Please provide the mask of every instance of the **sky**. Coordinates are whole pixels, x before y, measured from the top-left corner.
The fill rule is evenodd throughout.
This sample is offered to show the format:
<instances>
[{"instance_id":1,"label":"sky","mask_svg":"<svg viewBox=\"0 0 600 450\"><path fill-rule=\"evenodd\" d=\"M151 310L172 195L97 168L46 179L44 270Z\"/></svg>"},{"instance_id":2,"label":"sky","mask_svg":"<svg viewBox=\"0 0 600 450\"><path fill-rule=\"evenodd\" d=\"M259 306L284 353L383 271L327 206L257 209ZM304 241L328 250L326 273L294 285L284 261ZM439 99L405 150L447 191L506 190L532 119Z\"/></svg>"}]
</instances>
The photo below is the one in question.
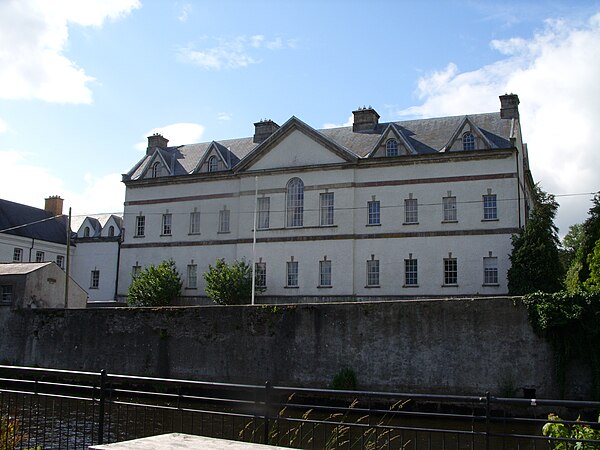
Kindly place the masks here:
<instances>
[{"instance_id":1,"label":"sky","mask_svg":"<svg viewBox=\"0 0 600 450\"><path fill-rule=\"evenodd\" d=\"M523 134L528 146L533 178L544 190L555 195L560 205L556 222L563 236L571 225L585 220L593 193L600 190L600 147L593 137L594 126L600 123L600 1L492 1L274 0L264 1L63 0L0 0L0 198L42 208L48 195L60 195L75 215L123 211L125 189L120 179L144 154L148 135L160 131L173 145L252 136L255 122L267 118L281 124L294 115L316 129L349 124L352 109L372 105L381 116L380 122L499 111L499 94L518 93Z\"/></svg>"}]
</instances>

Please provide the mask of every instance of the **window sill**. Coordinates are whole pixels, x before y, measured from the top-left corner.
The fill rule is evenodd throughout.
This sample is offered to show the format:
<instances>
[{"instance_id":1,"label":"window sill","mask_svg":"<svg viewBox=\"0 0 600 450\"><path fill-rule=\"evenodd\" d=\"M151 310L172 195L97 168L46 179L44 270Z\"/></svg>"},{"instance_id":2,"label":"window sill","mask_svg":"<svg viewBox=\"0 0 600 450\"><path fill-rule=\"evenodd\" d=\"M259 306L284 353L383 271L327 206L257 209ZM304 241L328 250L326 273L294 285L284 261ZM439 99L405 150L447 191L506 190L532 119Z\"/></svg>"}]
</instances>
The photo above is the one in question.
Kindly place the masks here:
<instances>
[{"instance_id":1,"label":"window sill","mask_svg":"<svg viewBox=\"0 0 600 450\"><path fill-rule=\"evenodd\" d=\"M141 238L145 238L145 235L134 235L133 237L134 239Z\"/></svg>"},{"instance_id":2,"label":"window sill","mask_svg":"<svg viewBox=\"0 0 600 450\"><path fill-rule=\"evenodd\" d=\"M441 288L442 287L457 287L460 285L456 284L442 284Z\"/></svg>"},{"instance_id":3,"label":"window sill","mask_svg":"<svg viewBox=\"0 0 600 450\"><path fill-rule=\"evenodd\" d=\"M201 234L200 232L195 232L193 233L191 232L187 234L190 236L202 235Z\"/></svg>"},{"instance_id":4,"label":"window sill","mask_svg":"<svg viewBox=\"0 0 600 450\"><path fill-rule=\"evenodd\" d=\"M317 288L322 289L326 289L331 288L334 286L330 285L318 285Z\"/></svg>"},{"instance_id":5,"label":"window sill","mask_svg":"<svg viewBox=\"0 0 600 450\"><path fill-rule=\"evenodd\" d=\"M334 228L338 226L335 224L323 224L318 227L320 228Z\"/></svg>"},{"instance_id":6,"label":"window sill","mask_svg":"<svg viewBox=\"0 0 600 450\"><path fill-rule=\"evenodd\" d=\"M375 223L371 224L366 224L367 227L374 227L381 226L381 223Z\"/></svg>"},{"instance_id":7,"label":"window sill","mask_svg":"<svg viewBox=\"0 0 600 450\"><path fill-rule=\"evenodd\" d=\"M288 289L299 289L299 286L286 286L283 288Z\"/></svg>"},{"instance_id":8,"label":"window sill","mask_svg":"<svg viewBox=\"0 0 600 450\"><path fill-rule=\"evenodd\" d=\"M498 218L494 218L492 219L482 219L481 222L490 222L499 221L499 219Z\"/></svg>"},{"instance_id":9,"label":"window sill","mask_svg":"<svg viewBox=\"0 0 600 450\"><path fill-rule=\"evenodd\" d=\"M88 289L95 289L96 290L100 288L96 287L91 287Z\"/></svg>"},{"instance_id":10,"label":"window sill","mask_svg":"<svg viewBox=\"0 0 600 450\"><path fill-rule=\"evenodd\" d=\"M401 287L406 288L418 288L419 286L418 284L414 284L406 285L406 284Z\"/></svg>"},{"instance_id":11,"label":"window sill","mask_svg":"<svg viewBox=\"0 0 600 450\"><path fill-rule=\"evenodd\" d=\"M454 223L458 223L458 220L444 220L440 222L443 224Z\"/></svg>"},{"instance_id":12,"label":"window sill","mask_svg":"<svg viewBox=\"0 0 600 450\"><path fill-rule=\"evenodd\" d=\"M498 287L500 286L499 283L483 283L482 286L487 287Z\"/></svg>"},{"instance_id":13,"label":"window sill","mask_svg":"<svg viewBox=\"0 0 600 450\"><path fill-rule=\"evenodd\" d=\"M232 232L228 231L218 231L217 234L229 234Z\"/></svg>"},{"instance_id":14,"label":"window sill","mask_svg":"<svg viewBox=\"0 0 600 450\"><path fill-rule=\"evenodd\" d=\"M364 287L368 289L373 288L379 288L382 286L378 285L365 285Z\"/></svg>"},{"instance_id":15,"label":"window sill","mask_svg":"<svg viewBox=\"0 0 600 450\"><path fill-rule=\"evenodd\" d=\"M174 235L170 234L160 234L160 237L171 237Z\"/></svg>"},{"instance_id":16,"label":"window sill","mask_svg":"<svg viewBox=\"0 0 600 450\"><path fill-rule=\"evenodd\" d=\"M188 290L196 290L199 288L195 287L186 287L183 289Z\"/></svg>"},{"instance_id":17,"label":"window sill","mask_svg":"<svg viewBox=\"0 0 600 450\"><path fill-rule=\"evenodd\" d=\"M419 222L405 222L401 225L419 225Z\"/></svg>"}]
</instances>

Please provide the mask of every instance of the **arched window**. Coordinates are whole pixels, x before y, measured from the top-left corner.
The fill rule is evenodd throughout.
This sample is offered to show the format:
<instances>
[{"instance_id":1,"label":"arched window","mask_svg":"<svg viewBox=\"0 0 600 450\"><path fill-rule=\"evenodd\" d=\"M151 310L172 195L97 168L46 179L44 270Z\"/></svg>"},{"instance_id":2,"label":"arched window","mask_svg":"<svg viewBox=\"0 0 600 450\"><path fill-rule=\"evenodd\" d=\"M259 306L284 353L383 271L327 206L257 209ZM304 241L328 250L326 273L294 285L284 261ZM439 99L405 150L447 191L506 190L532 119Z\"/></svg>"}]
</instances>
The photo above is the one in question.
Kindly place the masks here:
<instances>
[{"instance_id":1,"label":"arched window","mask_svg":"<svg viewBox=\"0 0 600 450\"><path fill-rule=\"evenodd\" d=\"M84 237L89 237L90 235L90 228L86 226L84 229Z\"/></svg>"},{"instance_id":2,"label":"arched window","mask_svg":"<svg viewBox=\"0 0 600 450\"><path fill-rule=\"evenodd\" d=\"M216 157L215 156L211 156L208 160L208 172L213 172L217 171L218 167L218 162Z\"/></svg>"},{"instance_id":3,"label":"arched window","mask_svg":"<svg viewBox=\"0 0 600 450\"><path fill-rule=\"evenodd\" d=\"M161 176L161 166L159 162L156 162L152 165L151 176L154 178Z\"/></svg>"},{"instance_id":4,"label":"arched window","mask_svg":"<svg viewBox=\"0 0 600 450\"><path fill-rule=\"evenodd\" d=\"M474 135L470 132L468 132L463 134L462 143L463 141L463 150L474 150L475 148L475 139Z\"/></svg>"},{"instance_id":5,"label":"arched window","mask_svg":"<svg viewBox=\"0 0 600 450\"><path fill-rule=\"evenodd\" d=\"M286 200L287 222L287 227L303 227L303 215L304 193L304 185L301 179L297 178L292 178L287 185Z\"/></svg>"},{"instance_id":6,"label":"arched window","mask_svg":"<svg viewBox=\"0 0 600 450\"><path fill-rule=\"evenodd\" d=\"M396 140L394 139L389 139L386 143L386 156L390 157L397 156L398 156L398 144Z\"/></svg>"},{"instance_id":7,"label":"arched window","mask_svg":"<svg viewBox=\"0 0 600 450\"><path fill-rule=\"evenodd\" d=\"M114 235L114 231L115 232L114 226L111 225L109 228L108 232L108 236L111 237L115 236Z\"/></svg>"}]
</instances>

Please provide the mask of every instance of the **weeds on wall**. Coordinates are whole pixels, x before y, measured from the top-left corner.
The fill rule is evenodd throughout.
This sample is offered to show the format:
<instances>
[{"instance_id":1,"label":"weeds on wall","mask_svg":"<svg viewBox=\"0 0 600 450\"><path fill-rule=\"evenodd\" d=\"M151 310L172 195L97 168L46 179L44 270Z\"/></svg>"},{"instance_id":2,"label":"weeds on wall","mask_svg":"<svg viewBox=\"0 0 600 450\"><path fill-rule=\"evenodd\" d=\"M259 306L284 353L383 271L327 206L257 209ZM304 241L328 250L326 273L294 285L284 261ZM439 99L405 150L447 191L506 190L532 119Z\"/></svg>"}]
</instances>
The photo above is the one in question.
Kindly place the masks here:
<instances>
[{"instance_id":1,"label":"weeds on wall","mask_svg":"<svg viewBox=\"0 0 600 450\"><path fill-rule=\"evenodd\" d=\"M585 441L600 441L600 430L593 428L587 424L569 424L561 423L561 419L557 414L549 413L548 418L549 422L544 425L542 431L543 435L554 438L573 439L576 441L551 441L552 449L559 450L600 449L600 443L582 442ZM598 420L600 423L600 416ZM576 420L579 422L580 418Z\"/></svg>"},{"instance_id":2,"label":"weeds on wall","mask_svg":"<svg viewBox=\"0 0 600 450\"><path fill-rule=\"evenodd\" d=\"M544 338L550 343L554 350L557 379L561 392L561 397L564 397L566 382L566 370L569 363L574 360L580 360L588 364L592 372L592 395L595 400L600 400L600 290L589 291L583 290L577 290L572 292L562 291L551 294L539 292L523 296L523 302L528 309L529 319L536 333Z\"/></svg>"},{"instance_id":3,"label":"weeds on wall","mask_svg":"<svg viewBox=\"0 0 600 450\"><path fill-rule=\"evenodd\" d=\"M341 390L356 390L357 384L356 374L352 368L343 368L335 375L332 381L331 386L332 389Z\"/></svg>"}]
</instances>

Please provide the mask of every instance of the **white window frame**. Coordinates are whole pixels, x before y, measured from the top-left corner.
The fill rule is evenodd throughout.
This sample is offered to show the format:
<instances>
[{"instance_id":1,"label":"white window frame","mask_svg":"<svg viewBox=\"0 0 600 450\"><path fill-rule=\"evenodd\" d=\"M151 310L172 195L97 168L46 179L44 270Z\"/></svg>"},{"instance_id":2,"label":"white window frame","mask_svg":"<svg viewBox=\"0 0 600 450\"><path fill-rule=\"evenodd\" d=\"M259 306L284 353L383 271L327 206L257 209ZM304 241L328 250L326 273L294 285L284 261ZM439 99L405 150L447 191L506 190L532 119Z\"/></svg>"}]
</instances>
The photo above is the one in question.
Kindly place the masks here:
<instances>
[{"instance_id":1,"label":"white window frame","mask_svg":"<svg viewBox=\"0 0 600 450\"><path fill-rule=\"evenodd\" d=\"M194 211L190 213L190 223L189 234L200 234L200 212L198 211Z\"/></svg>"},{"instance_id":2,"label":"white window frame","mask_svg":"<svg viewBox=\"0 0 600 450\"><path fill-rule=\"evenodd\" d=\"M302 180L296 177L289 180L286 189L286 227L295 228L303 227L304 223L303 221L304 205L304 184Z\"/></svg>"},{"instance_id":3,"label":"white window frame","mask_svg":"<svg viewBox=\"0 0 600 450\"><path fill-rule=\"evenodd\" d=\"M270 225L270 197L259 197L257 200L257 229L269 229Z\"/></svg>"},{"instance_id":4,"label":"white window frame","mask_svg":"<svg viewBox=\"0 0 600 450\"><path fill-rule=\"evenodd\" d=\"M162 166L159 161L155 162L154 162L151 168L151 177L154 178L160 177L162 174Z\"/></svg>"},{"instance_id":5,"label":"white window frame","mask_svg":"<svg viewBox=\"0 0 600 450\"><path fill-rule=\"evenodd\" d=\"M457 222L457 211L456 196L446 196L442 198L443 210L443 222Z\"/></svg>"},{"instance_id":6,"label":"white window frame","mask_svg":"<svg viewBox=\"0 0 600 450\"><path fill-rule=\"evenodd\" d=\"M484 278L483 283L485 285L498 285L498 258L493 256L483 257L483 274Z\"/></svg>"},{"instance_id":7,"label":"white window frame","mask_svg":"<svg viewBox=\"0 0 600 450\"><path fill-rule=\"evenodd\" d=\"M324 259L324 260L319 261L319 287L332 287L332 264L331 260Z\"/></svg>"},{"instance_id":8,"label":"white window frame","mask_svg":"<svg viewBox=\"0 0 600 450\"><path fill-rule=\"evenodd\" d=\"M386 141L386 156L389 157L394 157L399 155L399 152L398 143L396 139L391 138Z\"/></svg>"},{"instance_id":9,"label":"white window frame","mask_svg":"<svg viewBox=\"0 0 600 450\"><path fill-rule=\"evenodd\" d=\"M367 260L366 269L366 287L380 287L380 267L379 260L375 259Z\"/></svg>"},{"instance_id":10,"label":"white window frame","mask_svg":"<svg viewBox=\"0 0 600 450\"><path fill-rule=\"evenodd\" d=\"M415 198L408 198L404 200L405 212L405 219L404 224L418 224L418 200Z\"/></svg>"},{"instance_id":11,"label":"white window frame","mask_svg":"<svg viewBox=\"0 0 600 450\"><path fill-rule=\"evenodd\" d=\"M469 132L465 132L462 136L462 142L463 150L467 151L471 150L475 150L475 136L472 132L468 131Z\"/></svg>"},{"instance_id":12,"label":"white window frame","mask_svg":"<svg viewBox=\"0 0 600 450\"><path fill-rule=\"evenodd\" d=\"M267 280L266 282L267 273L266 262L256 262L255 265L255 286L261 288L267 288Z\"/></svg>"},{"instance_id":13,"label":"white window frame","mask_svg":"<svg viewBox=\"0 0 600 450\"><path fill-rule=\"evenodd\" d=\"M87 225L84 229L83 233L83 237L87 238L90 237L90 227L88 226Z\"/></svg>"},{"instance_id":14,"label":"white window frame","mask_svg":"<svg viewBox=\"0 0 600 450\"><path fill-rule=\"evenodd\" d=\"M208 172L214 172L218 171L218 161L217 157L213 155L214 156L210 156L207 163L207 168Z\"/></svg>"},{"instance_id":15,"label":"white window frame","mask_svg":"<svg viewBox=\"0 0 600 450\"><path fill-rule=\"evenodd\" d=\"M418 287L418 259L413 258L409 258L404 260L405 264L404 273L405 271L405 281L404 285L408 287Z\"/></svg>"},{"instance_id":16,"label":"white window frame","mask_svg":"<svg viewBox=\"0 0 600 450\"><path fill-rule=\"evenodd\" d=\"M108 236L110 237L114 237L115 233L115 228L112 224L111 226L109 226L108 232Z\"/></svg>"},{"instance_id":17,"label":"white window frame","mask_svg":"<svg viewBox=\"0 0 600 450\"><path fill-rule=\"evenodd\" d=\"M373 201L368 201L367 207L368 213L368 225L381 225L381 216L380 212L381 208L380 205L380 201L376 200L371 200Z\"/></svg>"},{"instance_id":18,"label":"white window frame","mask_svg":"<svg viewBox=\"0 0 600 450\"><path fill-rule=\"evenodd\" d=\"M286 287L291 287L295 288L299 287L299 268L298 261L288 261L286 264Z\"/></svg>"},{"instance_id":19,"label":"white window frame","mask_svg":"<svg viewBox=\"0 0 600 450\"><path fill-rule=\"evenodd\" d=\"M334 225L334 192L326 192L320 194L320 226L330 226Z\"/></svg>"},{"instance_id":20,"label":"white window frame","mask_svg":"<svg viewBox=\"0 0 600 450\"><path fill-rule=\"evenodd\" d=\"M187 269L187 288L190 289L197 289L197 279L198 281L197 274L197 264L188 264Z\"/></svg>"},{"instance_id":21,"label":"white window frame","mask_svg":"<svg viewBox=\"0 0 600 450\"><path fill-rule=\"evenodd\" d=\"M225 207L223 209L219 211L219 233L229 233L230 231L230 210Z\"/></svg>"},{"instance_id":22,"label":"white window frame","mask_svg":"<svg viewBox=\"0 0 600 450\"><path fill-rule=\"evenodd\" d=\"M13 286L11 285L1 285L0 288L0 304L12 304L13 296Z\"/></svg>"},{"instance_id":23,"label":"white window frame","mask_svg":"<svg viewBox=\"0 0 600 450\"><path fill-rule=\"evenodd\" d=\"M36 251L36 261L37 263L44 262L45 258L45 253L42 251Z\"/></svg>"},{"instance_id":24,"label":"white window frame","mask_svg":"<svg viewBox=\"0 0 600 450\"><path fill-rule=\"evenodd\" d=\"M142 268L139 264L136 263L136 265L132 266L132 270L131 274L132 280L136 278L141 272Z\"/></svg>"},{"instance_id":25,"label":"white window frame","mask_svg":"<svg viewBox=\"0 0 600 450\"><path fill-rule=\"evenodd\" d=\"M172 214L170 213L166 213L162 215L162 225L161 229L162 233L160 233L164 236L168 236L172 235Z\"/></svg>"},{"instance_id":26,"label":"white window frame","mask_svg":"<svg viewBox=\"0 0 600 450\"><path fill-rule=\"evenodd\" d=\"M22 262L23 260L23 249L21 248L15 247L13 251L13 262Z\"/></svg>"},{"instance_id":27,"label":"white window frame","mask_svg":"<svg viewBox=\"0 0 600 450\"><path fill-rule=\"evenodd\" d=\"M457 258L451 257L447 257L449 258L444 258L444 286L458 286L458 271Z\"/></svg>"},{"instance_id":28,"label":"white window frame","mask_svg":"<svg viewBox=\"0 0 600 450\"><path fill-rule=\"evenodd\" d=\"M96 269L95 269L91 271L90 278L90 289L99 289L100 274L100 270Z\"/></svg>"},{"instance_id":29,"label":"white window frame","mask_svg":"<svg viewBox=\"0 0 600 450\"><path fill-rule=\"evenodd\" d=\"M61 255L56 255L56 264L62 269L64 269L65 256Z\"/></svg>"},{"instance_id":30,"label":"white window frame","mask_svg":"<svg viewBox=\"0 0 600 450\"><path fill-rule=\"evenodd\" d=\"M145 216L140 214L141 215L136 216L135 237L144 237L145 235Z\"/></svg>"},{"instance_id":31,"label":"white window frame","mask_svg":"<svg viewBox=\"0 0 600 450\"><path fill-rule=\"evenodd\" d=\"M498 220L497 207L497 195L495 194L489 193L483 196L483 220Z\"/></svg>"}]
</instances>

